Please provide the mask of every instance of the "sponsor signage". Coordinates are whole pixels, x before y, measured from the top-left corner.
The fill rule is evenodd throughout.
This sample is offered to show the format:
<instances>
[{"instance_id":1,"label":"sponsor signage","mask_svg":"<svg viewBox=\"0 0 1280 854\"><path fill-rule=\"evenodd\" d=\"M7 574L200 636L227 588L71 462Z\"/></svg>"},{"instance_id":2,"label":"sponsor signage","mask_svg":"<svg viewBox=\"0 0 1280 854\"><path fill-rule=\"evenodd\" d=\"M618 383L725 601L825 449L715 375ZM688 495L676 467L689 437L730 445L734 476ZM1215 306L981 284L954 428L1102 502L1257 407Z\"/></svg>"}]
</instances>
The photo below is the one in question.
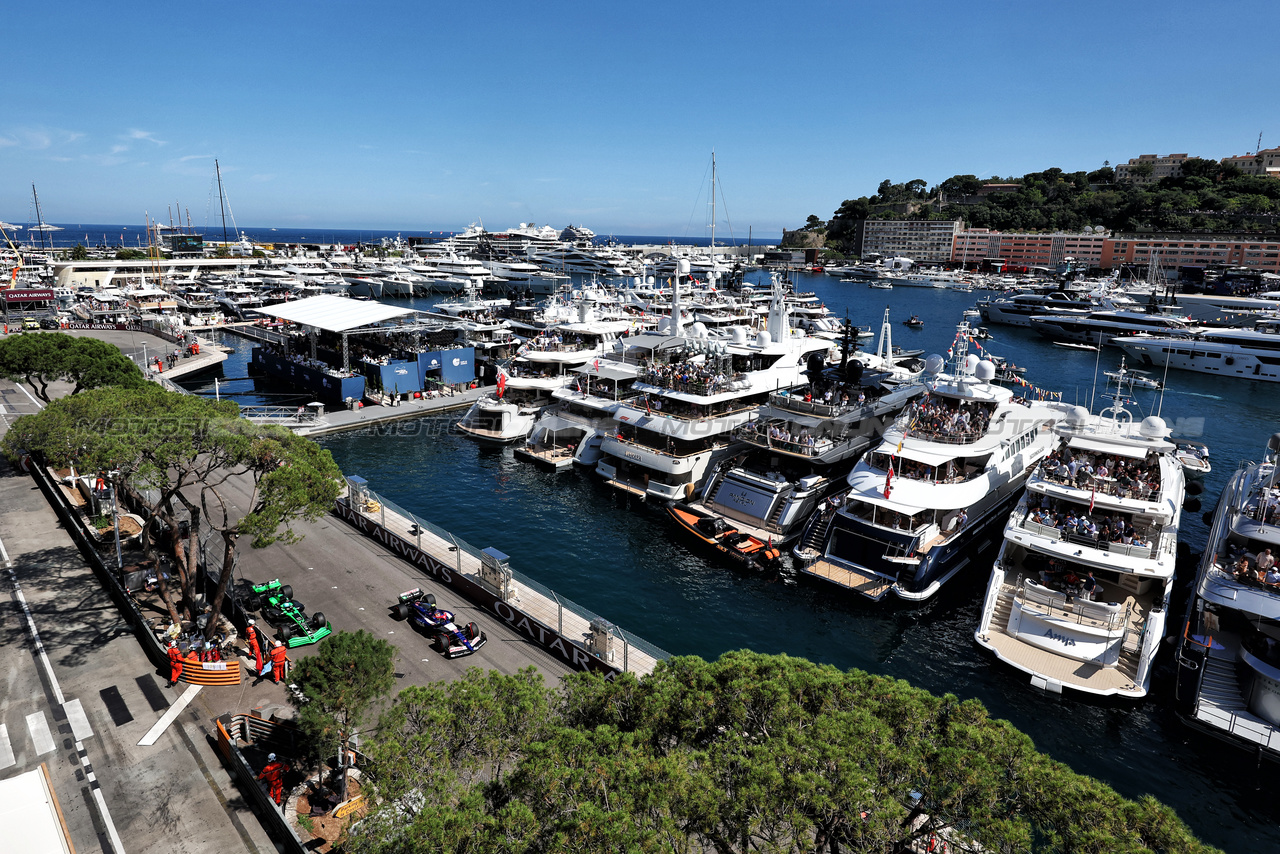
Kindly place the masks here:
<instances>
[{"instance_id":1,"label":"sponsor signage","mask_svg":"<svg viewBox=\"0 0 1280 854\"><path fill-rule=\"evenodd\" d=\"M51 300L56 299L54 291L46 289L7 289L1 292L6 302L28 301Z\"/></svg>"},{"instance_id":2,"label":"sponsor signage","mask_svg":"<svg viewBox=\"0 0 1280 854\"><path fill-rule=\"evenodd\" d=\"M515 631L576 669L596 672L612 676L618 673L619 669L589 653L579 645L497 597L479 584L457 573L456 569L419 549L412 543L358 512L344 499L339 499L335 506L336 515L414 565L431 578L454 589L505 623Z\"/></svg>"}]
</instances>

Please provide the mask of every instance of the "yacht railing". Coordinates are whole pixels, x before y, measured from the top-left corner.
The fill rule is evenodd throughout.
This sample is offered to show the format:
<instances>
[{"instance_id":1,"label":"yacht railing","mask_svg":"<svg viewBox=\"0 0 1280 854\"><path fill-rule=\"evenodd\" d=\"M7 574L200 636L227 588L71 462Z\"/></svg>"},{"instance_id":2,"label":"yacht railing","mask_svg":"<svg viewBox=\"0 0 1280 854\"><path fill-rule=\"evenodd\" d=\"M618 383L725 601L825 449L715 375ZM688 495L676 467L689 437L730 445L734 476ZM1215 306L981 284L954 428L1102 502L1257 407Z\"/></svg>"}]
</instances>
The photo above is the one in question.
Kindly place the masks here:
<instances>
[{"instance_id":1,"label":"yacht railing","mask_svg":"<svg viewBox=\"0 0 1280 854\"><path fill-rule=\"evenodd\" d=\"M1108 603L1096 602L1040 585L1020 575L1015 590L1015 595L1023 601L1051 609L1055 616L1078 625L1091 624L1102 624L1108 631L1125 628L1124 643L1134 631L1130 621L1131 607L1123 606L1112 609L1108 607Z\"/></svg>"},{"instance_id":2,"label":"yacht railing","mask_svg":"<svg viewBox=\"0 0 1280 854\"><path fill-rule=\"evenodd\" d=\"M1144 533L1150 544L1139 545L1108 541L1086 534L1082 534L1031 520L1028 513L1014 514L1019 520L1017 526L1031 533L1057 541L1083 546L1108 552L1112 554L1148 559L1156 559L1160 540L1164 530L1162 526L1154 526Z\"/></svg>"}]
</instances>

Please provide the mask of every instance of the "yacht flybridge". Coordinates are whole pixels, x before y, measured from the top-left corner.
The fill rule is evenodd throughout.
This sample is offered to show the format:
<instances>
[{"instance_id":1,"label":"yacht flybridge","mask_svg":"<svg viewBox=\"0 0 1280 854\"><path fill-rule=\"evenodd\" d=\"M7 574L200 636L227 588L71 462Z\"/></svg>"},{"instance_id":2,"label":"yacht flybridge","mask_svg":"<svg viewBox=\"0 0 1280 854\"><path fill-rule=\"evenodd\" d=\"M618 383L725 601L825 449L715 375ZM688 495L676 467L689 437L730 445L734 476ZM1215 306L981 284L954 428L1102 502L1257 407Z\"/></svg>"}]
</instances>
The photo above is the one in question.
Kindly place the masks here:
<instances>
[{"instance_id":1,"label":"yacht flybridge","mask_svg":"<svg viewBox=\"0 0 1280 854\"><path fill-rule=\"evenodd\" d=\"M1095 416L1076 406L1055 429L1060 439L1056 452L1037 467L1028 482L1026 495L1007 520L1002 548L993 566L975 638L1001 660L1031 676L1031 684L1057 694L1067 689L1100 696L1144 697L1149 688L1153 660L1164 637L1185 484L1184 475L1164 421L1155 415L1136 423L1124 407L1126 388L1118 380L1111 405Z\"/></svg>"},{"instance_id":2,"label":"yacht flybridge","mask_svg":"<svg viewBox=\"0 0 1280 854\"><path fill-rule=\"evenodd\" d=\"M993 383L995 366L967 352L970 327L962 322L954 342L952 372L943 374L944 360L936 355L927 359L926 397L910 406L885 433L879 445L859 461L847 478L848 488L811 519L794 551L804 573L878 601L890 593L907 601L923 601L994 543L995 530L1019 496L1030 470L1051 450L1055 438L1049 427L1063 414L1059 405L1033 404L1015 398L1011 391Z\"/></svg>"}]
</instances>

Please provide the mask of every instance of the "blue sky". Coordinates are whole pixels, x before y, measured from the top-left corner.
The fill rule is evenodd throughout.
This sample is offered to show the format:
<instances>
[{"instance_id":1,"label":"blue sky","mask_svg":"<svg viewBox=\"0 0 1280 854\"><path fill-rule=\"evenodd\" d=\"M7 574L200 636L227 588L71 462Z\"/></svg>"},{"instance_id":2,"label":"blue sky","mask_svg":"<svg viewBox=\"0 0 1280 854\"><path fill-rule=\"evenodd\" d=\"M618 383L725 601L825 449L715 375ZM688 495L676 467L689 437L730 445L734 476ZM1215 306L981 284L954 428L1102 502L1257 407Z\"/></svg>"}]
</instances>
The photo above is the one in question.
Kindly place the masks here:
<instances>
[{"instance_id":1,"label":"blue sky","mask_svg":"<svg viewBox=\"0 0 1280 854\"><path fill-rule=\"evenodd\" d=\"M32 182L48 222L141 224L145 212L164 221L179 204L198 227L218 222L213 158L218 158L235 219L242 226L456 229L480 220L493 231L522 222L587 225L600 233L706 236L710 152L715 149L723 198L716 234L775 236L814 213L825 219L846 199L871 194L882 179L940 181L953 174L1018 175L1055 166L1074 172L1148 153L1184 152L1215 158L1252 151L1261 130L1264 148L1280 145L1280 103L1269 84L1277 55L1273 8L1263 3L924 2L668 3L225 2L220 4L56 2L6 8L5 91L0 119L0 220L33 222Z\"/></svg>"}]
</instances>

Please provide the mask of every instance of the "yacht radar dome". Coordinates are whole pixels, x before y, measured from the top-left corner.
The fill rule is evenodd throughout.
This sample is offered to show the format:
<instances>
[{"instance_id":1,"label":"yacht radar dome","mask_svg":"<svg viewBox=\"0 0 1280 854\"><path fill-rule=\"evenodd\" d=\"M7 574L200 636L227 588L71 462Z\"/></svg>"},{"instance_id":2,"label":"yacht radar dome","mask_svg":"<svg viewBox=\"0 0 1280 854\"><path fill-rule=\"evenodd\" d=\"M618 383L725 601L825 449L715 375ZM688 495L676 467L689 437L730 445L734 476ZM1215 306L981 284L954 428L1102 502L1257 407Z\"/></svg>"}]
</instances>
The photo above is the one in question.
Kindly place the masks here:
<instances>
[{"instance_id":1,"label":"yacht radar dome","mask_svg":"<svg viewBox=\"0 0 1280 854\"><path fill-rule=\"evenodd\" d=\"M1139 428L1139 433L1143 438L1152 439L1162 439L1170 434L1170 430L1163 419L1157 416L1149 416L1143 419Z\"/></svg>"},{"instance_id":2,"label":"yacht radar dome","mask_svg":"<svg viewBox=\"0 0 1280 854\"><path fill-rule=\"evenodd\" d=\"M980 380L984 382L989 382L995 377L995 366L990 360L982 360L977 363L975 370L975 376Z\"/></svg>"},{"instance_id":3,"label":"yacht radar dome","mask_svg":"<svg viewBox=\"0 0 1280 854\"><path fill-rule=\"evenodd\" d=\"M966 358L964 363L966 371L970 373L974 372L981 360L979 356L975 354L969 354Z\"/></svg>"},{"instance_id":4,"label":"yacht radar dome","mask_svg":"<svg viewBox=\"0 0 1280 854\"><path fill-rule=\"evenodd\" d=\"M945 366L945 362L942 356L937 354L932 354L926 359L925 366L925 371L931 375L935 376L941 373Z\"/></svg>"},{"instance_id":5,"label":"yacht radar dome","mask_svg":"<svg viewBox=\"0 0 1280 854\"><path fill-rule=\"evenodd\" d=\"M1083 425L1087 422L1089 415L1087 408L1077 405L1071 408L1066 418L1067 424L1073 427L1078 427Z\"/></svg>"},{"instance_id":6,"label":"yacht radar dome","mask_svg":"<svg viewBox=\"0 0 1280 854\"><path fill-rule=\"evenodd\" d=\"M772 342L772 337L768 331L760 331L756 337L756 346L763 348L768 347Z\"/></svg>"}]
</instances>

